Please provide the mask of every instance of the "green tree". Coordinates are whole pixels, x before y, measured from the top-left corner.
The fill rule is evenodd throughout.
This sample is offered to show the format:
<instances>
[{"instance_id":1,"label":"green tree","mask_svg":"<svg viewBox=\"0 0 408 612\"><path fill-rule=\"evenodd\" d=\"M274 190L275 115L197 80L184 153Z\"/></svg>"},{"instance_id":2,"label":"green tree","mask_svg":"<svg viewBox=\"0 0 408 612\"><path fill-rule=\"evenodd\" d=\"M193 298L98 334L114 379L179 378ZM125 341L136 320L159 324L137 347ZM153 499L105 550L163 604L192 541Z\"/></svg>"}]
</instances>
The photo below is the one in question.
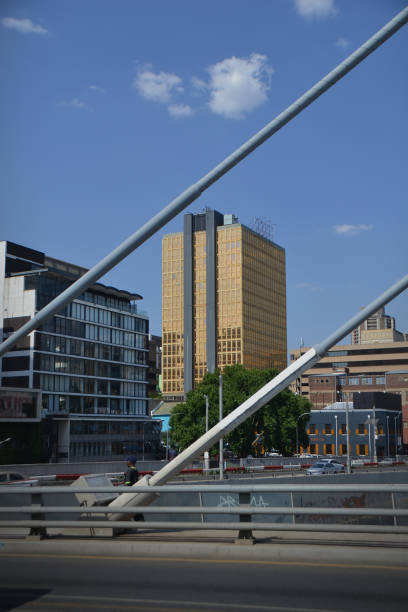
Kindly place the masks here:
<instances>
[{"instance_id":1,"label":"green tree","mask_svg":"<svg viewBox=\"0 0 408 612\"><path fill-rule=\"evenodd\" d=\"M287 457L296 451L296 423L301 414L310 411L311 406L308 400L285 389L224 438L231 451L238 456L244 457L250 454L255 454L253 443L257 435L262 433L262 445L265 451L276 449ZM181 451L185 449L205 432L205 395L209 396L209 427L215 426L219 419L219 372L207 373L194 390L188 392L185 403L178 404L174 407L170 420L172 444ZM225 367L223 374L223 415L226 416L275 376L278 371L270 369L263 370L247 369L240 365ZM299 444L307 445L307 436L305 430L305 419L299 419ZM218 453L218 445L211 449L212 454Z\"/></svg>"}]
</instances>

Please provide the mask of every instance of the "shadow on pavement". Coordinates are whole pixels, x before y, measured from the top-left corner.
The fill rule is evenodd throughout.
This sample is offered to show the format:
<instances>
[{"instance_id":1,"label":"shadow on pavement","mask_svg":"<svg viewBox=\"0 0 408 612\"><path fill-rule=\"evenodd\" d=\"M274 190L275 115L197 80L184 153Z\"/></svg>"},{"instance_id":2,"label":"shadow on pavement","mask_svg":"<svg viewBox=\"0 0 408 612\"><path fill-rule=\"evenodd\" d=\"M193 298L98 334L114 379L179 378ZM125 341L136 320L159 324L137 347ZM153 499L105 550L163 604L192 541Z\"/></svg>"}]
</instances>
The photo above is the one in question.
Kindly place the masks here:
<instances>
[{"instance_id":1,"label":"shadow on pavement","mask_svg":"<svg viewBox=\"0 0 408 612\"><path fill-rule=\"evenodd\" d=\"M0 588L0 612L7 612L16 608L50 593L50 589L44 589L4 588Z\"/></svg>"}]
</instances>

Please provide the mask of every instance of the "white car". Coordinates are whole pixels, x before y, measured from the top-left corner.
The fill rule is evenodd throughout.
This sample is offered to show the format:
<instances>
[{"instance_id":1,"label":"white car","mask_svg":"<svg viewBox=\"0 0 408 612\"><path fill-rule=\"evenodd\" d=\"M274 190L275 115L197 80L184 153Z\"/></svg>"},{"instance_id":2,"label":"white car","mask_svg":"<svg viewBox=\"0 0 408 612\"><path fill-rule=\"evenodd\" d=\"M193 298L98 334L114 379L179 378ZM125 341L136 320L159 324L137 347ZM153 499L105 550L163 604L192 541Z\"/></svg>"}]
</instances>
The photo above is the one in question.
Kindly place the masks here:
<instances>
[{"instance_id":1,"label":"white car","mask_svg":"<svg viewBox=\"0 0 408 612\"><path fill-rule=\"evenodd\" d=\"M34 479L28 478L23 474L18 472L12 471L4 471L0 473L0 485L5 485L28 486L37 486L39 481Z\"/></svg>"},{"instance_id":2,"label":"white car","mask_svg":"<svg viewBox=\"0 0 408 612\"><path fill-rule=\"evenodd\" d=\"M321 459L312 465L306 470L306 474L311 475L331 474L340 473L345 471L345 466L337 461L333 459Z\"/></svg>"}]
</instances>

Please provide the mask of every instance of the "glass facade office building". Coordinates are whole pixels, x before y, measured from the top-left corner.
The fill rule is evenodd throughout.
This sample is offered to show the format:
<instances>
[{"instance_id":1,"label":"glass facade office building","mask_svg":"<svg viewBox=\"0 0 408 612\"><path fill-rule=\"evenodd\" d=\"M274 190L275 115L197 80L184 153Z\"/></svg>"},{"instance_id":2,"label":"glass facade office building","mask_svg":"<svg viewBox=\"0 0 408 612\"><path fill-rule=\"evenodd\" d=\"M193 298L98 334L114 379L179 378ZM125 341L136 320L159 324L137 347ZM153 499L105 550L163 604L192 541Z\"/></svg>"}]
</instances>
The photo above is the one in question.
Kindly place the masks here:
<instances>
[{"instance_id":1,"label":"glass facade office building","mask_svg":"<svg viewBox=\"0 0 408 612\"><path fill-rule=\"evenodd\" d=\"M284 249L267 238L239 223L236 217L209 210L202 214L184 216L184 233L164 235L162 262L162 337L163 355L162 359L163 395L170 400L178 401L201 380L206 372L239 363L249 368L284 368L286 364L286 278Z\"/></svg>"},{"instance_id":2,"label":"glass facade office building","mask_svg":"<svg viewBox=\"0 0 408 612\"><path fill-rule=\"evenodd\" d=\"M161 446L158 426L148 415L147 385L149 321L146 315L138 311L136 302L141 296L97 283L19 343L2 361L2 386L40 389L42 393L42 416L54 422L49 428L51 457L57 459L120 457L131 452L142 458L155 456ZM3 333L5 338L47 304L86 270L51 258L41 253L10 243L0 243L3 247Z\"/></svg>"}]
</instances>

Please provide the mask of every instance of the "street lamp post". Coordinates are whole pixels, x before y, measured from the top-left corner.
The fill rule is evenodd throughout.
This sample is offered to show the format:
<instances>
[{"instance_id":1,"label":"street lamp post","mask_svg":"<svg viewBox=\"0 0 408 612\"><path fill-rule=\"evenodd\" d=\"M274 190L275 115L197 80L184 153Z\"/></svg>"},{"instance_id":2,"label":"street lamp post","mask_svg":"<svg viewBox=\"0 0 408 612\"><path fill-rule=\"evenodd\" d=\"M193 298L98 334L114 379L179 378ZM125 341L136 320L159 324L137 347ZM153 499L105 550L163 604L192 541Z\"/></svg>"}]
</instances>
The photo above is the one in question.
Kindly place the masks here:
<instances>
[{"instance_id":1,"label":"street lamp post","mask_svg":"<svg viewBox=\"0 0 408 612\"><path fill-rule=\"evenodd\" d=\"M337 458L338 456L338 415L335 415L335 454Z\"/></svg>"},{"instance_id":2,"label":"street lamp post","mask_svg":"<svg viewBox=\"0 0 408 612\"><path fill-rule=\"evenodd\" d=\"M387 414L386 418L387 422L387 456L389 459L390 455L390 448L389 431L389 417Z\"/></svg>"},{"instance_id":3,"label":"street lamp post","mask_svg":"<svg viewBox=\"0 0 408 612\"><path fill-rule=\"evenodd\" d=\"M397 460L398 458L398 448L397 429L397 422L399 417L398 416L394 416L394 429L395 447L395 456Z\"/></svg>"},{"instance_id":4,"label":"street lamp post","mask_svg":"<svg viewBox=\"0 0 408 612\"><path fill-rule=\"evenodd\" d=\"M373 455L373 459L374 463L377 463L377 446L376 442L377 438L376 415L375 410L375 405L373 405L373 448L374 452Z\"/></svg>"},{"instance_id":5,"label":"street lamp post","mask_svg":"<svg viewBox=\"0 0 408 612\"><path fill-rule=\"evenodd\" d=\"M371 417L368 413L367 417L368 427L368 449L370 460L371 461L372 454L371 451Z\"/></svg>"},{"instance_id":6,"label":"street lamp post","mask_svg":"<svg viewBox=\"0 0 408 612\"><path fill-rule=\"evenodd\" d=\"M310 413L309 412L305 412L298 416L296 420L296 454L299 454L299 447L298 430L298 425L299 419L306 415L310 415Z\"/></svg>"},{"instance_id":7,"label":"street lamp post","mask_svg":"<svg viewBox=\"0 0 408 612\"><path fill-rule=\"evenodd\" d=\"M219 476L220 480L224 480L224 467L223 448L224 440L222 437L219 442ZM221 374L219 377L219 421L221 422L223 418L223 379Z\"/></svg>"},{"instance_id":8,"label":"street lamp post","mask_svg":"<svg viewBox=\"0 0 408 612\"><path fill-rule=\"evenodd\" d=\"M350 439L349 418L349 403L350 402L346 401L346 429L347 439L346 437L347 445L347 473L350 474L351 472L350 449Z\"/></svg>"},{"instance_id":9,"label":"street lamp post","mask_svg":"<svg viewBox=\"0 0 408 612\"><path fill-rule=\"evenodd\" d=\"M142 436L142 460L144 463L145 457L145 421L143 421Z\"/></svg>"},{"instance_id":10,"label":"street lamp post","mask_svg":"<svg viewBox=\"0 0 408 612\"><path fill-rule=\"evenodd\" d=\"M209 400L208 395L205 395L206 411L206 423L205 428L206 426L206 432L208 432L209 422ZM207 450L205 451L204 452L204 468L205 470L209 470L209 451Z\"/></svg>"}]
</instances>

